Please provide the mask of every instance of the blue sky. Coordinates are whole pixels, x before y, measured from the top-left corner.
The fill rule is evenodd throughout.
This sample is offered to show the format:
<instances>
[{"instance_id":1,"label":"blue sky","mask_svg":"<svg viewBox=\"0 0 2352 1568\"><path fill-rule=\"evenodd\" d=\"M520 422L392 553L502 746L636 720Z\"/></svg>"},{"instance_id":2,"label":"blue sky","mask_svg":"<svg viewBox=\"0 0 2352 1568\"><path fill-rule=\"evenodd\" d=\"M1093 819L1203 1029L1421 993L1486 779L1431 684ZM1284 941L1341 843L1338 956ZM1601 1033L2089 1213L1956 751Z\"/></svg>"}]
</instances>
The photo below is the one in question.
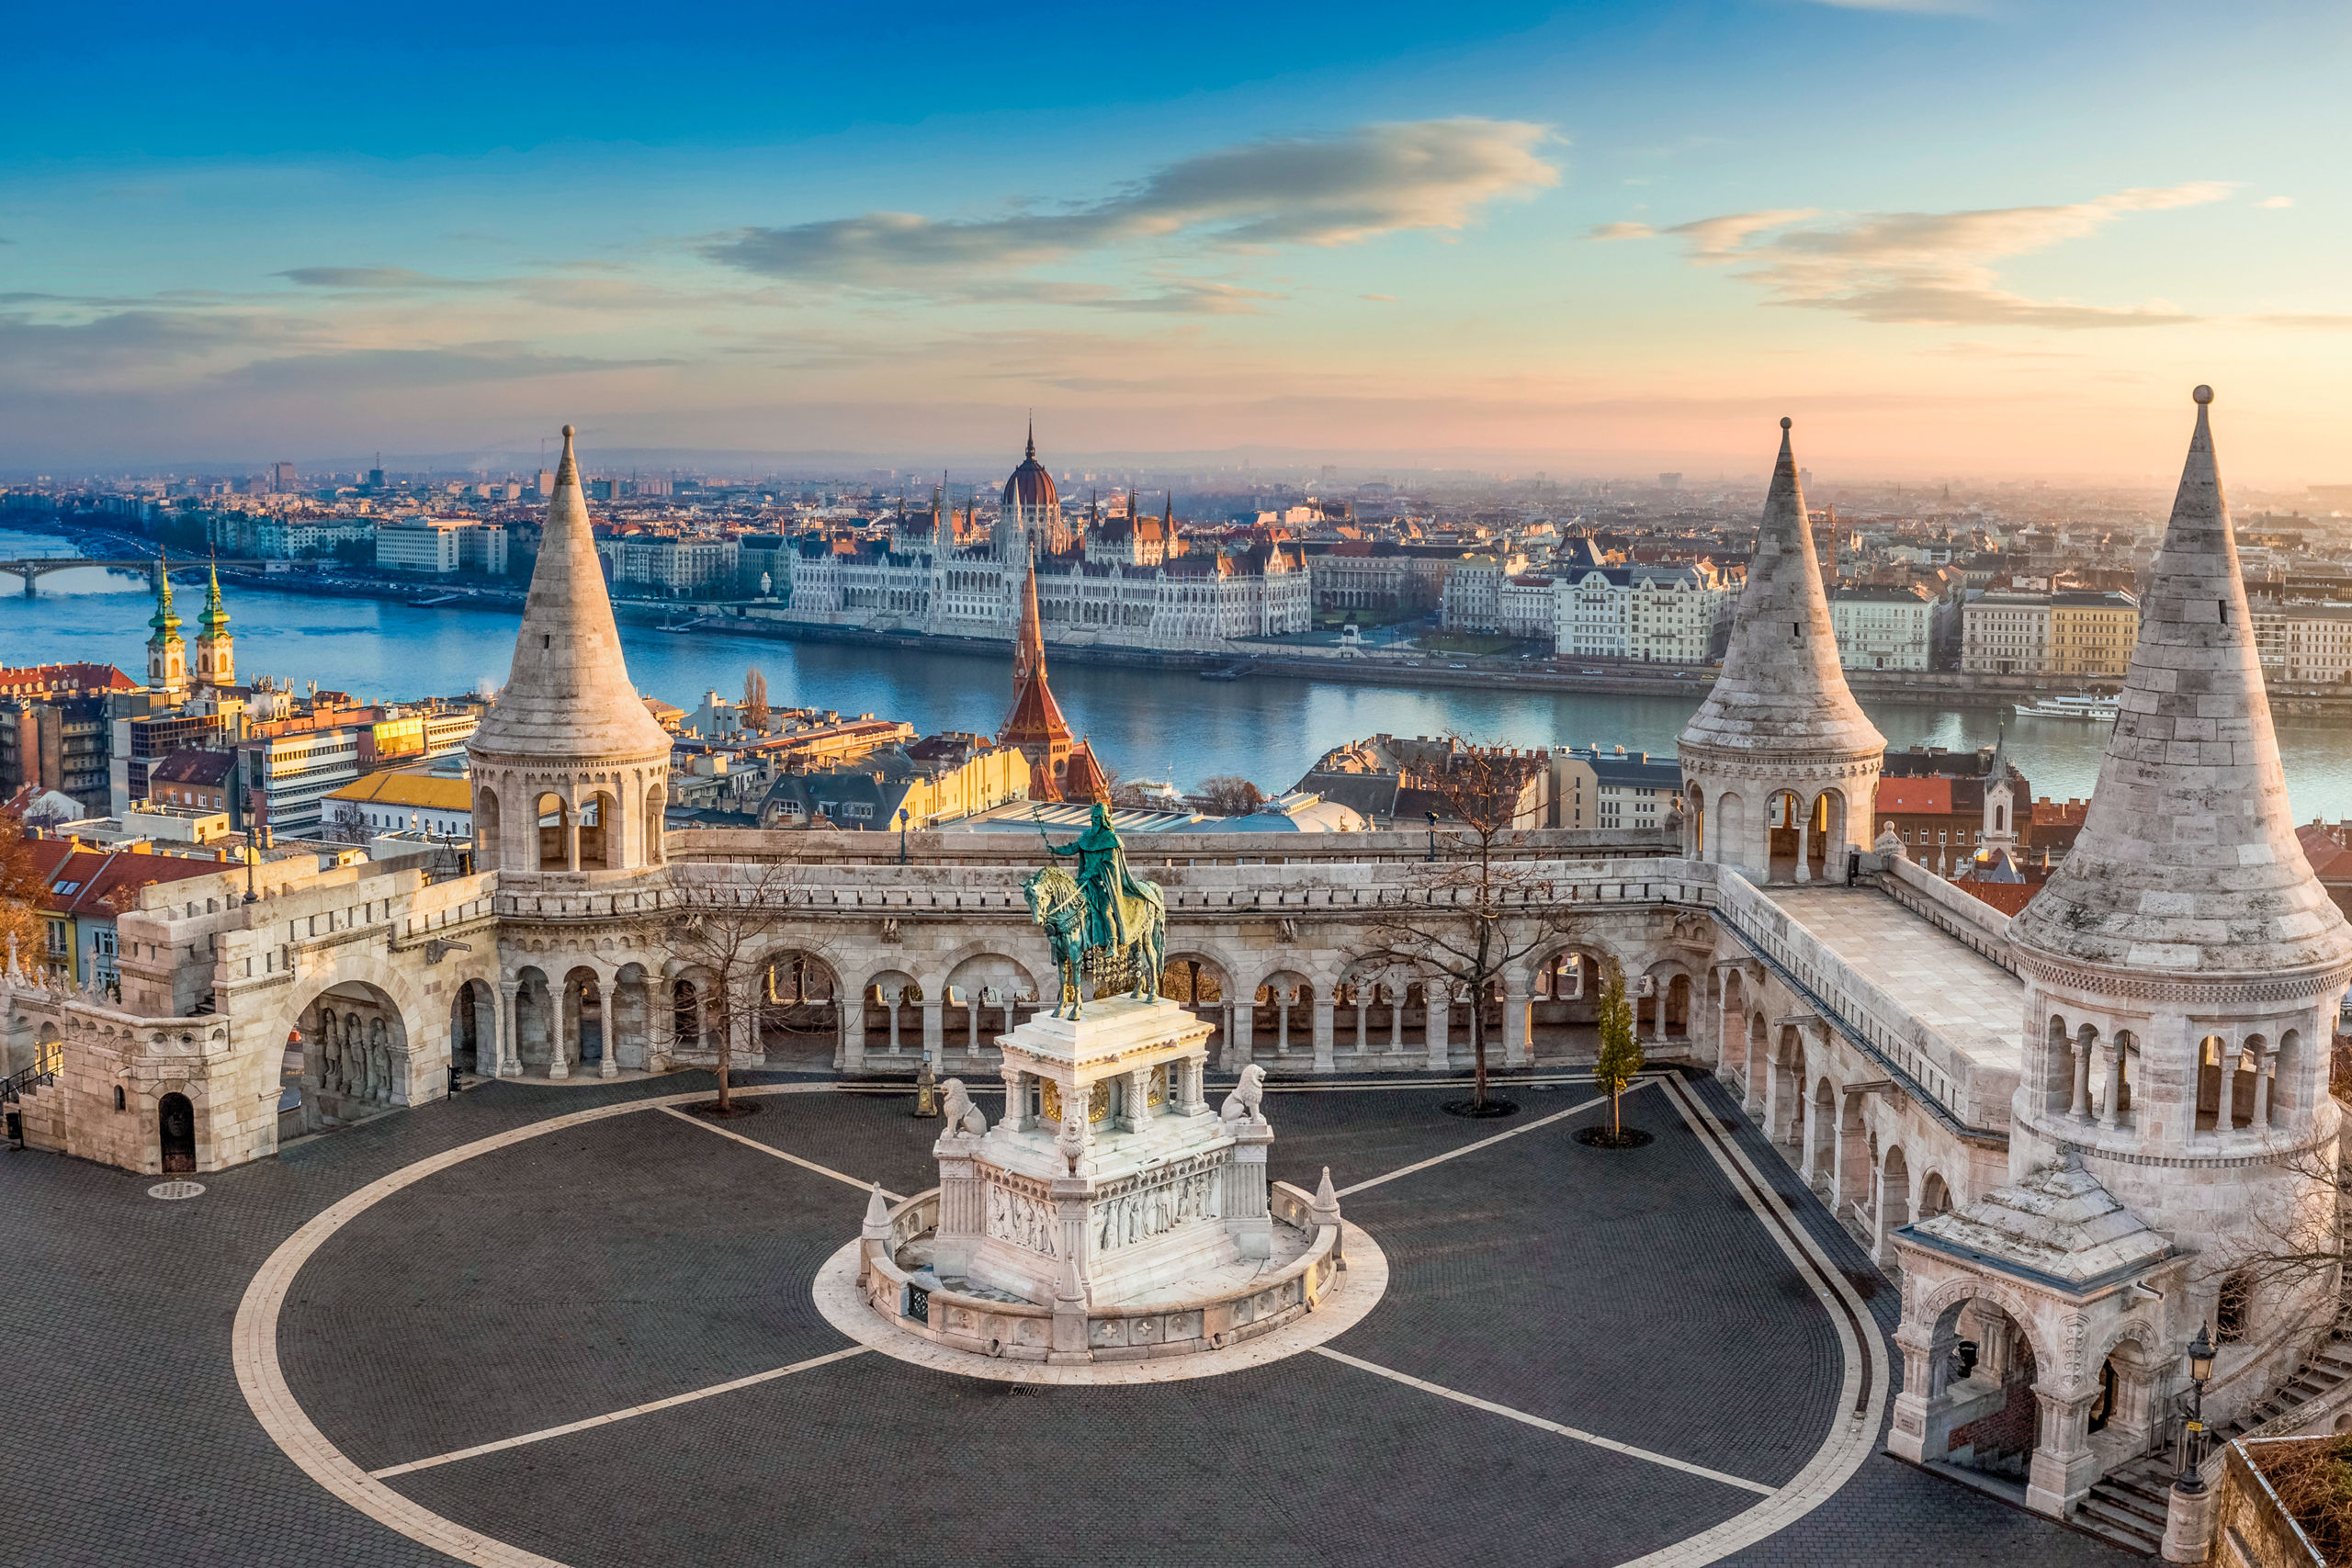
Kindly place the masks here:
<instances>
[{"instance_id":1,"label":"blue sky","mask_svg":"<svg viewBox=\"0 0 2352 1568\"><path fill-rule=\"evenodd\" d=\"M997 450L1033 406L1049 453L1265 453L1346 462L1520 464L1592 473L1756 468L1778 413L1797 414L1815 466L1860 473L2138 476L2177 465L2187 386L2217 384L2233 471L2276 483L2352 479L2352 299L2346 299L2347 13L2331 6L1883 5L1724 0L1679 6L955 10L487 8L350 12L104 8L25 17L0 200L0 468L526 450L568 417L605 449L842 451L905 460Z\"/></svg>"}]
</instances>

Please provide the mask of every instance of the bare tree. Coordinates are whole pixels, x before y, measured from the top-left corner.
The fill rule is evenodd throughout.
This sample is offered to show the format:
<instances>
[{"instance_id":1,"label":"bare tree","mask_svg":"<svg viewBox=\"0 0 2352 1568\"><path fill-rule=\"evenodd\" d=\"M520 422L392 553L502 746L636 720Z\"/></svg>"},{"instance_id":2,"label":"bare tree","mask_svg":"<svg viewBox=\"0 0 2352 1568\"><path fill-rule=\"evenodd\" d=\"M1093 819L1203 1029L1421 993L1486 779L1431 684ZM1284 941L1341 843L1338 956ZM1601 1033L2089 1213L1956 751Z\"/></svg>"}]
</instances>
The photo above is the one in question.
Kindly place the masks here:
<instances>
[{"instance_id":1,"label":"bare tree","mask_svg":"<svg viewBox=\"0 0 2352 1568\"><path fill-rule=\"evenodd\" d=\"M755 667L746 671L741 713L742 722L747 728L763 733L768 730L773 721L773 714L769 704L767 685L763 673Z\"/></svg>"},{"instance_id":2,"label":"bare tree","mask_svg":"<svg viewBox=\"0 0 2352 1568\"><path fill-rule=\"evenodd\" d=\"M662 922L666 955L678 971L706 994L707 1020L716 1021L718 1098L709 1113L723 1117L738 1113L731 1100L732 1054L738 1025L747 1019L756 1031L765 1004L759 975L789 913L797 867L793 862L778 859L754 862L700 863L679 867L673 882L671 917Z\"/></svg>"},{"instance_id":3,"label":"bare tree","mask_svg":"<svg viewBox=\"0 0 2352 1568\"><path fill-rule=\"evenodd\" d=\"M1255 784L1244 777L1227 774L1213 776L1203 780L1199 787L1200 796L1207 802L1213 810L1223 816L1243 816L1258 810L1265 798Z\"/></svg>"},{"instance_id":4,"label":"bare tree","mask_svg":"<svg viewBox=\"0 0 2352 1568\"><path fill-rule=\"evenodd\" d=\"M1442 975L1451 990L1467 990L1475 1084L1469 1114L1489 1114L1487 1045L1484 1029L1485 1002L1491 987L1513 967L1562 942L1569 931L1551 863L1521 859L1512 852L1531 768L1541 762L1499 748L1482 748L1449 734L1443 757L1416 770L1407 783L1444 826L1431 828L1432 860L1399 905L1383 906L1372 923L1379 956Z\"/></svg>"},{"instance_id":5,"label":"bare tree","mask_svg":"<svg viewBox=\"0 0 2352 1568\"><path fill-rule=\"evenodd\" d=\"M11 814L0 810L0 941L15 947L25 968L34 968L42 951L44 933L39 908L48 893L47 881L26 835L24 824Z\"/></svg>"},{"instance_id":6,"label":"bare tree","mask_svg":"<svg viewBox=\"0 0 2352 1568\"><path fill-rule=\"evenodd\" d=\"M364 841L368 836L368 814L356 801L343 801L337 805L331 827L332 833L339 841L355 843Z\"/></svg>"}]
</instances>

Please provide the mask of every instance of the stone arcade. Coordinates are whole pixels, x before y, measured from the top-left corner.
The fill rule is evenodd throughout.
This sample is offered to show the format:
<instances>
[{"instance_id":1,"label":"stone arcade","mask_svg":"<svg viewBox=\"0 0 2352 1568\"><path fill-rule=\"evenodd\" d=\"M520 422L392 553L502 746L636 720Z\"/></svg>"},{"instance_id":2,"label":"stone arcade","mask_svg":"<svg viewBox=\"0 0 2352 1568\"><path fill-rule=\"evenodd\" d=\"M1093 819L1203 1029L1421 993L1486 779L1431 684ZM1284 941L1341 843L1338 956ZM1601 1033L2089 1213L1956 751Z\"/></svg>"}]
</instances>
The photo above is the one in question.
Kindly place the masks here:
<instances>
[{"instance_id":1,"label":"stone arcade","mask_svg":"<svg viewBox=\"0 0 2352 1568\"><path fill-rule=\"evenodd\" d=\"M2327 1041L2352 969L2352 942L2293 839L2203 395L2092 815L2061 874L2013 920L1894 853L1863 850L1883 746L1840 675L1786 426L1722 679L1682 738L1688 813L1662 832L1524 832L1502 852L1537 864L1567 933L1476 996L1375 949L1369 913L1419 902L1443 915L1419 834L1301 835L1274 847L1169 835L1136 851L1168 902L1167 998L1129 1040L1114 1007L1075 1029L1043 1017L1049 961L1020 890L1032 850L988 834L920 835L912 865L854 835L662 830L667 748L627 682L568 437L508 685L475 740L477 871L435 878L415 863L263 869L250 904L242 873L149 889L120 919L119 1001L0 976L11 1097L29 1143L142 1171L232 1167L279 1146L282 1070L298 1062L305 1128L440 1096L451 1068L525 1079L650 1072L711 1059L715 1020L729 1019L736 1058L904 1075L918 1064L1012 1086L997 1117L969 1103L939 1144L940 1192L873 1213L860 1248L873 1278L931 1231L933 1277L973 1286L938 1333L998 1353L1152 1355L1169 1337L1222 1331L1112 1299L1250 1255L1276 1219L1319 1236L1316 1201L1245 1176L1255 1125L1209 1114L1202 1074L1459 1069L1476 1007L1501 1066L1590 1059L1593 966L1613 962L1640 985L1645 1049L1719 1074L1804 1181L1901 1283L1903 1376L1891 1447L2103 1529L2101 1490L2177 1429L2182 1348L2202 1325L2222 1347L2205 1410L2219 1421L2261 1407L2324 1334L2338 1279L2281 1283L2245 1261L2279 1234L2332 1228L2339 1109L2327 1091ZM781 863L790 876L756 974L729 999L667 939L682 904ZM980 1336L986 1312L1024 1323Z\"/></svg>"}]
</instances>

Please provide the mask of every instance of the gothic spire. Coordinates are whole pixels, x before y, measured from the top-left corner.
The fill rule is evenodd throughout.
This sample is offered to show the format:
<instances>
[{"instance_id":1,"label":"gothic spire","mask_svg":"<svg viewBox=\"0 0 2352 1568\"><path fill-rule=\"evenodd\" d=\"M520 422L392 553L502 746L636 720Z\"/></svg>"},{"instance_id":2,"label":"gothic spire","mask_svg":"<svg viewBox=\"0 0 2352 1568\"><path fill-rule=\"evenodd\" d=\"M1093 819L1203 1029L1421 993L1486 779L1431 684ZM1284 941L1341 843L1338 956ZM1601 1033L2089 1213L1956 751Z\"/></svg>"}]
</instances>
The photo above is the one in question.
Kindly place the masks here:
<instances>
[{"instance_id":1,"label":"gothic spire","mask_svg":"<svg viewBox=\"0 0 2352 1568\"><path fill-rule=\"evenodd\" d=\"M175 610L170 579L167 551L159 550L156 581L156 607L149 622L154 634L151 641L162 645L180 641L181 622Z\"/></svg>"},{"instance_id":2,"label":"gothic spire","mask_svg":"<svg viewBox=\"0 0 2352 1568\"><path fill-rule=\"evenodd\" d=\"M1781 420L1782 435L1748 572L1717 681L1680 736L1681 748L1793 758L1883 753L1884 740L1855 702L1844 678L1790 435L1792 420Z\"/></svg>"},{"instance_id":3,"label":"gothic spire","mask_svg":"<svg viewBox=\"0 0 2352 1568\"><path fill-rule=\"evenodd\" d=\"M2294 830L2239 561L2209 425L2210 387L2198 387L2195 427L2162 547L2153 569L2116 721L2079 837L2041 891L2010 926L2023 956L2110 969L2282 976L2352 966L2352 931L2312 874Z\"/></svg>"},{"instance_id":4,"label":"gothic spire","mask_svg":"<svg viewBox=\"0 0 2352 1568\"><path fill-rule=\"evenodd\" d=\"M469 745L474 753L508 759L667 758L671 739L651 717L629 681L583 495L573 447L573 427L568 424L508 680Z\"/></svg>"}]
</instances>

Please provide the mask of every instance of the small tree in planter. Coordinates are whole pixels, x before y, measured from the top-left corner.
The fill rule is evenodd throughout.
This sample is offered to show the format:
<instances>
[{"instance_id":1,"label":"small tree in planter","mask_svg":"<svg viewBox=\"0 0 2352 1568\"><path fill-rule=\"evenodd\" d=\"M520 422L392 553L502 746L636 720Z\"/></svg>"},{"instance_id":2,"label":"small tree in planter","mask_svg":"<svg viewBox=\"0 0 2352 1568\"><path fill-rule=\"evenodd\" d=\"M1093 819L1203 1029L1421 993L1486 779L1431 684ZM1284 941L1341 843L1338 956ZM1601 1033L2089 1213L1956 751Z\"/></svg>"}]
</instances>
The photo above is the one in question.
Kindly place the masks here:
<instances>
[{"instance_id":1,"label":"small tree in planter","mask_svg":"<svg viewBox=\"0 0 2352 1568\"><path fill-rule=\"evenodd\" d=\"M1595 1067L1597 1082L1611 1100L1611 1146L1626 1146L1627 1139L1621 1123L1620 1097L1645 1064L1637 1036L1634 1010L1617 966L1612 963L1607 969L1598 1010L1600 1047Z\"/></svg>"}]
</instances>

